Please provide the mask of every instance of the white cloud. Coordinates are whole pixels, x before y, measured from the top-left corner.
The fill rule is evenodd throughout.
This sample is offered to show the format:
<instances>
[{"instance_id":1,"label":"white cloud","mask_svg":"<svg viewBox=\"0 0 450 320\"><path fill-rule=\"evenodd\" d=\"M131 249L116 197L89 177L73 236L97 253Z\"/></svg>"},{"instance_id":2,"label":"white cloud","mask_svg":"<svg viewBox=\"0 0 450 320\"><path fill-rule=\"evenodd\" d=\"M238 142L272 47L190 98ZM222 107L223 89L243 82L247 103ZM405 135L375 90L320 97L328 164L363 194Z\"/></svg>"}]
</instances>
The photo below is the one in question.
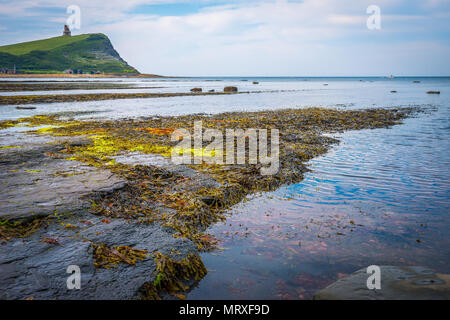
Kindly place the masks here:
<instances>
[{"instance_id":1,"label":"white cloud","mask_svg":"<svg viewBox=\"0 0 450 320\"><path fill-rule=\"evenodd\" d=\"M355 0L253 1L234 1L227 5L210 6L196 13L180 16L160 16L148 14L133 14L127 13L138 5L154 3L171 3L184 1L133 0L129 1L115 0L104 1L90 0L48 0L38 3L47 7L68 5L77 2L82 11L82 32L102 32L108 35L124 59L143 72L177 75L232 75L245 74L300 75L346 74L356 70L361 73L384 72L380 67L372 68L370 61L378 61L381 52L385 54L386 68L396 68L395 59L402 60L399 66L416 54L407 48L417 49L417 45L412 46L407 40L392 46L392 38L400 33L412 35L427 32L432 36L433 30L426 30L426 23L430 24L435 18L445 22L448 12L434 9L430 12L401 14L401 10L392 11L400 6L407 6L413 1L417 6L440 7L448 1L436 1L377 0L377 5L381 7L382 31L369 31L366 27L366 9L373 1ZM428 59L441 57L440 52L448 51L448 45L437 46L431 39L428 43ZM36 1L21 1L14 12L25 11L36 5ZM427 60L426 50L420 56ZM204 0L210 5L215 1ZM446 62L446 71L450 73ZM391 70L389 74L397 71Z\"/></svg>"},{"instance_id":2,"label":"white cloud","mask_svg":"<svg viewBox=\"0 0 450 320\"><path fill-rule=\"evenodd\" d=\"M107 33L111 34L121 53L129 62L144 71L175 75L185 74L198 75L274 74L296 75L301 74L344 74L350 71L355 61L362 61L359 66L361 73L381 71L379 67L369 68L371 59L378 54L371 44L371 51L365 49L372 39L380 41L380 34L394 34L397 30L416 32L410 21L430 18L418 15L383 15L384 24L400 24L394 28L386 28L377 34L367 30L365 10L370 1L358 1L306 0L302 2L263 2L248 4L243 3L207 9L198 13L180 17L136 16L121 22L106 26ZM391 52L396 49L390 44L379 43L377 52ZM379 5L386 9L401 2L380 0ZM353 38L364 39L367 41L352 41ZM393 68L396 64L390 64L388 68Z\"/></svg>"}]
</instances>

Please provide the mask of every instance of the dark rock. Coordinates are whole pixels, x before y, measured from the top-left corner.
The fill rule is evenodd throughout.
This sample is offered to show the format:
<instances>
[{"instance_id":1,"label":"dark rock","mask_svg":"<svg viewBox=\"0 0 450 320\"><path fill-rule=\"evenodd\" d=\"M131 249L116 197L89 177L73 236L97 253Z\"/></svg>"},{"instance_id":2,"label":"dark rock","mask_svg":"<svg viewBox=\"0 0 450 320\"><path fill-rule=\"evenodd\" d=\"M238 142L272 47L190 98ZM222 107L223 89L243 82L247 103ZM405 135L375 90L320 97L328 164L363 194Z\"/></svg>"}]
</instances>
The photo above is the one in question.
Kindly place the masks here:
<instances>
[{"instance_id":1,"label":"dark rock","mask_svg":"<svg viewBox=\"0 0 450 320\"><path fill-rule=\"evenodd\" d=\"M106 195L107 194L111 194L124 188L127 186L127 183L124 181L119 180L119 181L101 187L97 189L92 191L92 192L99 193Z\"/></svg>"},{"instance_id":2,"label":"dark rock","mask_svg":"<svg viewBox=\"0 0 450 320\"><path fill-rule=\"evenodd\" d=\"M256 81L254 81L253 84L255 84L255 85L260 83Z\"/></svg>"},{"instance_id":3,"label":"dark rock","mask_svg":"<svg viewBox=\"0 0 450 320\"><path fill-rule=\"evenodd\" d=\"M190 91L194 93L201 93L202 92L202 88L192 88Z\"/></svg>"},{"instance_id":4,"label":"dark rock","mask_svg":"<svg viewBox=\"0 0 450 320\"><path fill-rule=\"evenodd\" d=\"M369 276L366 268L361 269L350 275L337 281L319 292L314 297L314 299L321 300L427 300L450 299L450 275L437 273L429 268L413 266L404 267L390 266L380 266L381 274L381 289L377 290L369 290L367 287L367 280Z\"/></svg>"},{"instance_id":5,"label":"dark rock","mask_svg":"<svg viewBox=\"0 0 450 320\"><path fill-rule=\"evenodd\" d=\"M234 86L228 86L224 88L224 92L230 92L234 93L238 92L238 88Z\"/></svg>"},{"instance_id":6,"label":"dark rock","mask_svg":"<svg viewBox=\"0 0 450 320\"><path fill-rule=\"evenodd\" d=\"M37 108L35 107L30 107L32 106L28 107L22 106L17 106L16 109L21 110L33 110Z\"/></svg>"},{"instance_id":7,"label":"dark rock","mask_svg":"<svg viewBox=\"0 0 450 320\"><path fill-rule=\"evenodd\" d=\"M396 90L392 90L391 93L397 93L397 91Z\"/></svg>"},{"instance_id":8,"label":"dark rock","mask_svg":"<svg viewBox=\"0 0 450 320\"><path fill-rule=\"evenodd\" d=\"M91 141L87 140L77 140L79 141L68 142L68 145L71 147L80 147L92 144Z\"/></svg>"},{"instance_id":9,"label":"dark rock","mask_svg":"<svg viewBox=\"0 0 450 320\"><path fill-rule=\"evenodd\" d=\"M428 91L427 94L440 94L440 91Z\"/></svg>"}]
</instances>

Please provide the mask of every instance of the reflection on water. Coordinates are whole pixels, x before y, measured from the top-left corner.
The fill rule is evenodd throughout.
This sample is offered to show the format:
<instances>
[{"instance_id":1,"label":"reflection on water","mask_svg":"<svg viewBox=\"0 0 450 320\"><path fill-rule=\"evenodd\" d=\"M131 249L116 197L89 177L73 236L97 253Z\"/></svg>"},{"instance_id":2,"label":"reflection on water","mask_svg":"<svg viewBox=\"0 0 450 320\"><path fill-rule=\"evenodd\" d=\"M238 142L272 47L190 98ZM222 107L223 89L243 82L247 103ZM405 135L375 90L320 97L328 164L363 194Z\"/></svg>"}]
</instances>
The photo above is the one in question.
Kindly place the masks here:
<instances>
[{"instance_id":1,"label":"reflection on water","mask_svg":"<svg viewBox=\"0 0 450 320\"><path fill-rule=\"evenodd\" d=\"M324 156L311 161L312 172L307 174L301 183L284 187L273 193L261 195L231 209L229 219L223 224L218 224L211 229L211 233L217 237L223 250L203 254L203 259L210 272L189 295L187 299L310 299L315 292L342 277L368 265L424 265L446 273L450 273L450 220L448 215L450 207L450 174L448 169L450 164L449 114L448 105L423 116L409 120L403 125L392 128L349 132L340 136L342 143Z\"/></svg>"}]
</instances>

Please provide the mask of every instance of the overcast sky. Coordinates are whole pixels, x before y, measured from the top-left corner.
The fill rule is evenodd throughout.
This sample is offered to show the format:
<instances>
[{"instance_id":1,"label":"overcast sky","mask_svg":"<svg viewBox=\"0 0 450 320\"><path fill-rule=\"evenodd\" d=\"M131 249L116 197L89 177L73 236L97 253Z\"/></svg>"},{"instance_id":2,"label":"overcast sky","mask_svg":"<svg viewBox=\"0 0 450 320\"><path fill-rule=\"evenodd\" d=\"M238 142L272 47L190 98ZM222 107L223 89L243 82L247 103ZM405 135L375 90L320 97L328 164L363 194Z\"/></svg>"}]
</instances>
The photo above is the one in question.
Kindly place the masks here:
<instances>
[{"instance_id":1,"label":"overcast sky","mask_svg":"<svg viewBox=\"0 0 450 320\"><path fill-rule=\"evenodd\" d=\"M257 1L171 0L0 0L0 45L45 38L60 35L64 24L69 16L66 11L69 5L78 5L81 10L81 29L73 30L73 34L91 33L104 33L110 38L115 48L126 61L141 72L168 75L215 76L298 76L431 75L450 75L450 0L290 0ZM366 22L370 15L365 12L369 5L377 5L381 11L381 29L369 30Z\"/></svg>"}]
</instances>

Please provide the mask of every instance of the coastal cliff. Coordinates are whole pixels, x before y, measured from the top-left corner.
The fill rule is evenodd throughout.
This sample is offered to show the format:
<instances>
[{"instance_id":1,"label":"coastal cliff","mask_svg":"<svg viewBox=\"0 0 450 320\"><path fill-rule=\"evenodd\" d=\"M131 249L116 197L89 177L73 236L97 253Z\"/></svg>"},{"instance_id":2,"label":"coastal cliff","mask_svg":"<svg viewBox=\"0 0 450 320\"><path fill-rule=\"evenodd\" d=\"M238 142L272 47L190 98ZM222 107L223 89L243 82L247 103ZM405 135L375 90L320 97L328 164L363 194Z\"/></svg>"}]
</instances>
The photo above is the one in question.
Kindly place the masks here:
<instances>
[{"instance_id":1,"label":"coastal cliff","mask_svg":"<svg viewBox=\"0 0 450 320\"><path fill-rule=\"evenodd\" d=\"M107 35L100 34L85 34L74 36L63 36L40 40L9 45L4 46L0 46L0 68L7 69L23 73L60 73L64 72L103 73L132 74L140 74L137 70L120 57L119 53L114 48Z\"/></svg>"}]
</instances>

